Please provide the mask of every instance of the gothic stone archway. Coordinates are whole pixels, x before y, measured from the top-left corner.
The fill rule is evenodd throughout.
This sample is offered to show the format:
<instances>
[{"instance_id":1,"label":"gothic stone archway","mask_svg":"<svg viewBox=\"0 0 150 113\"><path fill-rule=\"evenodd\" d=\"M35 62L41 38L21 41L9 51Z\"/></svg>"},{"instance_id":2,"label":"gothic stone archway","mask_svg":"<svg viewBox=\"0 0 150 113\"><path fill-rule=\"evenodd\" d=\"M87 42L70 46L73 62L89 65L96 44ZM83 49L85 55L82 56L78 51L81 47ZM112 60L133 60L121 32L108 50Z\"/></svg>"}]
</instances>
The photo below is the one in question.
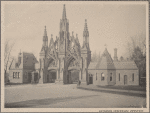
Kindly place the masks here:
<instances>
[{"instance_id":1,"label":"gothic stone archway","mask_svg":"<svg viewBox=\"0 0 150 113\"><path fill-rule=\"evenodd\" d=\"M46 60L45 69L44 79L45 83L54 83L57 77L57 62L58 64L57 60L50 58Z\"/></svg>"},{"instance_id":2,"label":"gothic stone archway","mask_svg":"<svg viewBox=\"0 0 150 113\"><path fill-rule=\"evenodd\" d=\"M79 79L80 68L79 63L74 57L71 57L66 61L65 65L66 63L64 73L64 79L63 77L64 83L65 84L69 84L76 83Z\"/></svg>"}]
</instances>

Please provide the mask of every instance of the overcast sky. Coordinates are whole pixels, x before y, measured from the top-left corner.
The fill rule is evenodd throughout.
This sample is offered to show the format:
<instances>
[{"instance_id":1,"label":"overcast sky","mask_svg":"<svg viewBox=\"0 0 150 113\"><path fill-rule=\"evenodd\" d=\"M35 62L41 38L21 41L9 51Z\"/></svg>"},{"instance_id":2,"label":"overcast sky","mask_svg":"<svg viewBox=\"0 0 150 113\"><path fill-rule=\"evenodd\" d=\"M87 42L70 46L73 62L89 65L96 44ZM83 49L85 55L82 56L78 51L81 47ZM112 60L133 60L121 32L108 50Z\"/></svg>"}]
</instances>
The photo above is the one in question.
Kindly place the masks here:
<instances>
[{"instance_id":1,"label":"overcast sky","mask_svg":"<svg viewBox=\"0 0 150 113\"><path fill-rule=\"evenodd\" d=\"M51 2L53 1L45 2L42 1L38 2L14 2L11 4L5 4L3 9L4 17L4 24L3 22L4 28L4 40L8 39L15 42L15 46L14 46L12 55L17 56L20 50L27 52L33 52L38 59L39 57L39 53L41 49L43 41L42 42L44 31L45 24L47 27L48 41L50 41L51 35L52 33L55 40L57 35L59 37L59 32L60 20L62 17L63 8L63 4L66 4L66 14L69 21L69 30L71 35L74 30L74 34L78 33L78 36L81 46L83 42L83 34L85 19L87 19L87 23L89 32L89 36L90 48L92 52L102 53L104 50L104 45L106 44L109 52L113 58L114 54L114 48L118 48L118 56L125 55L126 44L128 40L129 40L131 36L136 36L142 34L146 34L146 6L142 4L111 4L107 2Z\"/></svg>"}]
</instances>

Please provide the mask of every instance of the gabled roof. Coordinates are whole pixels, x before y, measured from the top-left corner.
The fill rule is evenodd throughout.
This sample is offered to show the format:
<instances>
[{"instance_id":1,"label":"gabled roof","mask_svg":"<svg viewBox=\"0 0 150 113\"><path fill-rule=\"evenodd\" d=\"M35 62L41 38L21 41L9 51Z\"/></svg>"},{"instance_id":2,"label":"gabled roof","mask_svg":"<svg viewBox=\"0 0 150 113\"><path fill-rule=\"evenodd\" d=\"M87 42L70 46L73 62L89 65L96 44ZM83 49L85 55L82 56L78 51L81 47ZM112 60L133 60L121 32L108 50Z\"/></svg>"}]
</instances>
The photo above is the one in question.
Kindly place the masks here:
<instances>
[{"instance_id":1,"label":"gabled roof","mask_svg":"<svg viewBox=\"0 0 150 113\"><path fill-rule=\"evenodd\" d=\"M96 66L96 69L115 69L115 67L112 59L107 49L105 49L105 51L103 53Z\"/></svg>"},{"instance_id":2,"label":"gabled roof","mask_svg":"<svg viewBox=\"0 0 150 113\"><path fill-rule=\"evenodd\" d=\"M90 62L88 69L96 69L97 62Z\"/></svg>"},{"instance_id":3,"label":"gabled roof","mask_svg":"<svg viewBox=\"0 0 150 113\"><path fill-rule=\"evenodd\" d=\"M114 64L117 70L118 69L138 69L138 68L134 61L117 61L119 62L114 62Z\"/></svg>"},{"instance_id":4,"label":"gabled roof","mask_svg":"<svg viewBox=\"0 0 150 113\"><path fill-rule=\"evenodd\" d=\"M24 62L28 63L26 62L30 63L29 62L35 63L39 63L38 62L36 58L33 53L31 53L23 52L23 62Z\"/></svg>"},{"instance_id":5,"label":"gabled roof","mask_svg":"<svg viewBox=\"0 0 150 113\"><path fill-rule=\"evenodd\" d=\"M14 59L10 68L10 69L14 69L16 67L17 59L15 57Z\"/></svg>"},{"instance_id":6,"label":"gabled roof","mask_svg":"<svg viewBox=\"0 0 150 113\"><path fill-rule=\"evenodd\" d=\"M33 55L33 53L22 52L21 59L23 59L23 60L21 60L21 64L20 65L18 65L18 60L16 58L13 61L10 69L19 69L19 68L23 68L24 66L31 66L31 65L38 63L37 59L36 59L36 57ZM24 61L22 62L22 61ZM22 67L23 66L23 67Z\"/></svg>"}]
</instances>

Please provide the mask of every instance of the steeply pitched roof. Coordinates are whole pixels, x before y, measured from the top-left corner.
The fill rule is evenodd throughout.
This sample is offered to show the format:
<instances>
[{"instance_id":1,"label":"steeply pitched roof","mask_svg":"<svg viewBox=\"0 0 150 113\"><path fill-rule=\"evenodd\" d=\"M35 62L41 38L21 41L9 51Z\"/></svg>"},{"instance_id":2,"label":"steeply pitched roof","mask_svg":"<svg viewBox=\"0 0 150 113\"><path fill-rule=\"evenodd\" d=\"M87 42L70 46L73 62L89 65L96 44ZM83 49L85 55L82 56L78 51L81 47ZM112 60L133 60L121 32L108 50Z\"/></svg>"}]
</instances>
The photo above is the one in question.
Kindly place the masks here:
<instances>
[{"instance_id":1,"label":"steeply pitched roof","mask_svg":"<svg viewBox=\"0 0 150 113\"><path fill-rule=\"evenodd\" d=\"M117 61L119 62L114 62L115 68L118 69L138 69L138 68L134 61Z\"/></svg>"},{"instance_id":2,"label":"steeply pitched roof","mask_svg":"<svg viewBox=\"0 0 150 113\"><path fill-rule=\"evenodd\" d=\"M118 69L129 70L138 70L138 68L134 61L113 61L111 57L111 56L107 50L106 48L105 50L100 58L99 58L98 62L91 62L88 69L113 69L120 70Z\"/></svg>"},{"instance_id":3,"label":"steeply pitched roof","mask_svg":"<svg viewBox=\"0 0 150 113\"><path fill-rule=\"evenodd\" d=\"M28 61L26 62L38 63L37 59L36 58L33 54L34 53L31 53L23 52L23 62L24 62Z\"/></svg>"},{"instance_id":4,"label":"steeply pitched roof","mask_svg":"<svg viewBox=\"0 0 150 113\"><path fill-rule=\"evenodd\" d=\"M97 62L90 62L88 69L96 69Z\"/></svg>"},{"instance_id":5,"label":"steeply pitched roof","mask_svg":"<svg viewBox=\"0 0 150 113\"><path fill-rule=\"evenodd\" d=\"M103 53L96 66L96 69L115 69L115 67L112 59L107 49L105 49L105 51Z\"/></svg>"}]
</instances>

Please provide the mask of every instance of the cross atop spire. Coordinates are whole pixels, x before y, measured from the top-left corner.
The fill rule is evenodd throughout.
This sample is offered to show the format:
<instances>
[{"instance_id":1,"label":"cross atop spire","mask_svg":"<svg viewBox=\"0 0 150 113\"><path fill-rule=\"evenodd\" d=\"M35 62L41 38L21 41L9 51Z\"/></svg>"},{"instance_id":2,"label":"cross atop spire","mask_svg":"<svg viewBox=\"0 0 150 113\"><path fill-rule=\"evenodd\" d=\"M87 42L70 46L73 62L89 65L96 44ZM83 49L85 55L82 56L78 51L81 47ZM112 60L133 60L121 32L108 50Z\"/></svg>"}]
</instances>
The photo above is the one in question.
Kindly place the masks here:
<instances>
[{"instance_id":1,"label":"cross atop spire","mask_svg":"<svg viewBox=\"0 0 150 113\"><path fill-rule=\"evenodd\" d=\"M66 19L66 10L65 5L64 3L63 10L62 19Z\"/></svg>"},{"instance_id":2,"label":"cross atop spire","mask_svg":"<svg viewBox=\"0 0 150 113\"><path fill-rule=\"evenodd\" d=\"M46 26L45 25L44 36L47 36Z\"/></svg>"}]
</instances>

